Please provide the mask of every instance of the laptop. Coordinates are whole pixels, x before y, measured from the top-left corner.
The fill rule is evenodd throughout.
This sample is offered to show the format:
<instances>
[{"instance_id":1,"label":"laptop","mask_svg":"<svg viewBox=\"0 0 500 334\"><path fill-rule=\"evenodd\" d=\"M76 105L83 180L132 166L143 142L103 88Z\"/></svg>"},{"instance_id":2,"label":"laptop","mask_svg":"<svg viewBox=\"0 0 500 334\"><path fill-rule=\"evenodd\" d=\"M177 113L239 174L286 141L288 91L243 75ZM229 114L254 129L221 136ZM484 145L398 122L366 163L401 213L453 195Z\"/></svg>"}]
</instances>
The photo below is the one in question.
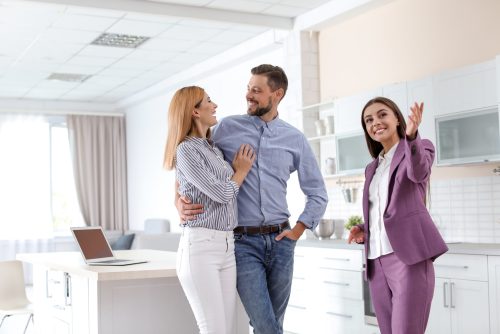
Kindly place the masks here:
<instances>
[{"instance_id":1,"label":"laptop","mask_svg":"<svg viewBox=\"0 0 500 334\"><path fill-rule=\"evenodd\" d=\"M73 227L71 230L78 245L81 253L85 261L88 265L113 266L122 266L149 262L142 260L137 260L117 259L114 255L112 250L105 236L101 227Z\"/></svg>"}]
</instances>

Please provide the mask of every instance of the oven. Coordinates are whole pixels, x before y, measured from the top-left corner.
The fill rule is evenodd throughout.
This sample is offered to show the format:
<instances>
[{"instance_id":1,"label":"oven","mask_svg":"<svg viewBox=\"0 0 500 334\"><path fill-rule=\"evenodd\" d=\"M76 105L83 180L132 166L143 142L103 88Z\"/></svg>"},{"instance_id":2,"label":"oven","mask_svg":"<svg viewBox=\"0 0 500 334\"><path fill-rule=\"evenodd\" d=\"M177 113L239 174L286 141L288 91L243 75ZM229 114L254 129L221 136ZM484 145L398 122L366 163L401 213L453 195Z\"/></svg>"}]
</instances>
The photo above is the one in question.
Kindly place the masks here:
<instances>
[{"instance_id":1,"label":"oven","mask_svg":"<svg viewBox=\"0 0 500 334\"><path fill-rule=\"evenodd\" d=\"M363 289L364 309L364 313L365 323L378 326L378 324L375 313L375 310L372 302L370 293L369 288L368 281L363 278Z\"/></svg>"}]
</instances>

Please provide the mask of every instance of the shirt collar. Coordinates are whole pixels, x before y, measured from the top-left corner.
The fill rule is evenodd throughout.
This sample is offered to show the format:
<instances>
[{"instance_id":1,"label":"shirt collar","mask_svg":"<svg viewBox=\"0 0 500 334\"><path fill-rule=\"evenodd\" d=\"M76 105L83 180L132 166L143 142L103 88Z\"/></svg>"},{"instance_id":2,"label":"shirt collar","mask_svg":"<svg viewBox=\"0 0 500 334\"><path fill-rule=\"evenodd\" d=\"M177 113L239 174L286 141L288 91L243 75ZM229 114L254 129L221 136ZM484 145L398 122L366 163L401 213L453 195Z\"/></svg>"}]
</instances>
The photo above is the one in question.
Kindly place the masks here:
<instances>
[{"instance_id":1,"label":"shirt collar","mask_svg":"<svg viewBox=\"0 0 500 334\"><path fill-rule=\"evenodd\" d=\"M279 113L274 119L269 122L267 122L263 121L260 117L256 116L252 116L248 115L251 119L257 129L262 129L260 128L264 127L268 129L273 133L277 127L277 126L279 122Z\"/></svg>"},{"instance_id":2,"label":"shirt collar","mask_svg":"<svg viewBox=\"0 0 500 334\"><path fill-rule=\"evenodd\" d=\"M385 160L389 162L393 160L392 159L394 155L399 144L399 140L387 153L383 154L383 151L380 152L379 157L379 162L381 162Z\"/></svg>"}]
</instances>

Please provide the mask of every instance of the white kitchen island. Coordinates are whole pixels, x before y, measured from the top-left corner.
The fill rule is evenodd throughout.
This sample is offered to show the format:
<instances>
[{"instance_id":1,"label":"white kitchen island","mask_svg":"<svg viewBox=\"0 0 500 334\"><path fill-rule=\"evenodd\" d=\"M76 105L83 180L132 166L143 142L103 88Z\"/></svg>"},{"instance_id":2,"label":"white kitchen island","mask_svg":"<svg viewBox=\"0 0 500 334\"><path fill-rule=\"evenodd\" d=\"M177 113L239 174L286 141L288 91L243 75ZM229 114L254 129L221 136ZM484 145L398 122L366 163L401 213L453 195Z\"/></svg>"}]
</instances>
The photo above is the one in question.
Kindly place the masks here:
<instances>
[{"instance_id":1,"label":"white kitchen island","mask_svg":"<svg viewBox=\"0 0 500 334\"><path fill-rule=\"evenodd\" d=\"M33 299L35 310L35 333L109 334L193 334L198 332L195 319L176 275L175 264L176 253L172 252L149 250L128 250L115 252L118 258L139 259L149 260L147 263L125 266L87 266L78 252L63 252L28 254L18 254L17 259L33 265ZM249 334L248 319L242 305L238 301L237 312L237 328L234 333Z\"/></svg>"}]
</instances>

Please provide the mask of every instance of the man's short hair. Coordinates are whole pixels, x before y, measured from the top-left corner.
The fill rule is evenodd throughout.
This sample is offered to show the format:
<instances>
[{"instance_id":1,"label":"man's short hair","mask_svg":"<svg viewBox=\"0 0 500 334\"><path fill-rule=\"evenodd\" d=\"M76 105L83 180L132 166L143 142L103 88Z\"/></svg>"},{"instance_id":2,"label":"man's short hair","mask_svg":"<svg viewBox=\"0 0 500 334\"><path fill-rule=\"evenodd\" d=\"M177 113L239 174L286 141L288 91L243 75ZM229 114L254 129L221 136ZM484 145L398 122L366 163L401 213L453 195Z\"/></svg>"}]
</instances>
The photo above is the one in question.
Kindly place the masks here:
<instances>
[{"instance_id":1,"label":"man's short hair","mask_svg":"<svg viewBox=\"0 0 500 334\"><path fill-rule=\"evenodd\" d=\"M280 88L284 90L283 96L285 95L288 87L288 80L286 75L284 71L281 67L268 64L262 64L251 69L251 75L262 75L267 77L269 87L270 87L273 92Z\"/></svg>"}]
</instances>

